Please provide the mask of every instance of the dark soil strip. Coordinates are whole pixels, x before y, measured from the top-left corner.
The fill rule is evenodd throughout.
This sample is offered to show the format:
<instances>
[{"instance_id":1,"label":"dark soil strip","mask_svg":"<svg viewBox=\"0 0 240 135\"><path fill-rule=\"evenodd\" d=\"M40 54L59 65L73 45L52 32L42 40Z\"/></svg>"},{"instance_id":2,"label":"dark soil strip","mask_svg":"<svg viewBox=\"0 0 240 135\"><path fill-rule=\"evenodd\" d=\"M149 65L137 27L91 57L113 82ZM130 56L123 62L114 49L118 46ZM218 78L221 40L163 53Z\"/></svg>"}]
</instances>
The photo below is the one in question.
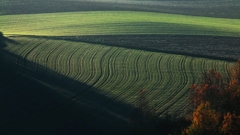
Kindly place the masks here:
<instances>
[{"instance_id":1,"label":"dark soil strip","mask_svg":"<svg viewBox=\"0 0 240 135\"><path fill-rule=\"evenodd\" d=\"M66 40L80 42L84 42L88 43L105 45L110 46L124 47L126 48L144 50L156 52L160 52L176 54L197 57L213 59L218 60L232 61L236 61L240 56L240 38L238 37L211 36L199 35L155 35L112 35L90 36L75 36L47 37L30 36L30 37L41 38L46 38Z\"/></svg>"},{"instance_id":2,"label":"dark soil strip","mask_svg":"<svg viewBox=\"0 0 240 135\"><path fill-rule=\"evenodd\" d=\"M200 16L218 17L229 18L240 18L240 1L228 1L224 0L220 1L219 0L203 1L161 1L163 2L155 1L149 1L144 2L138 1L140 2L127 1L105 2L98 2L83 0L74 1L58 0L17 0L19 1L13 0L7 0L3 2L0 2L0 15L19 14L25 14L48 13L64 12L85 11L136 11L157 12L168 13L189 15Z\"/></svg>"}]
</instances>

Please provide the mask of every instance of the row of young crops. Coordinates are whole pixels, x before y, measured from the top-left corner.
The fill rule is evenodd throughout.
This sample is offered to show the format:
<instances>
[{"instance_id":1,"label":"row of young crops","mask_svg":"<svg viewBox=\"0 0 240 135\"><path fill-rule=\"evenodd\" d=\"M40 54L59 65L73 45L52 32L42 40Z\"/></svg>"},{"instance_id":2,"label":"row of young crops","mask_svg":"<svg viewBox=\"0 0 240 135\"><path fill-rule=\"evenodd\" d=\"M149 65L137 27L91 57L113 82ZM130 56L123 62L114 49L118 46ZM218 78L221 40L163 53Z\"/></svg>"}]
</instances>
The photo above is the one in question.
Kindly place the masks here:
<instances>
[{"instance_id":1,"label":"row of young crops","mask_svg":"<svg viewBox=\"0 0 240 135\"><path fill-rule=\"evenodd\" d=\"M231 63L221 61L199 58L161 53L115 47L78 42L74 42L61 40L53 40L41 38L16 37L11 39L13 39L19 43L18 45L8 43L8 45L4 50L14 55L14 57L6 54L5 59L7 63L14 63L14 74L1 82L1 86L18 81L18 76L24 75L39 74L34 80L38 81L46 86L56 90L58 94L77 100L89 93L79 92L90 88L74 87L76 83L80 83L88 86L97 92L117 101L132 105L136 105L137 98L139 89L143 89L148 90L148 96L151 105L156 105L160 114L168 112L179 115L183 113L183 109L188 104L187 95L188 89L191 84L198 82L203 72L213 68L225 74L227 73L227 68ZM20 83L18 87L21 91L29 87L35 87L28 84L22 87ZM56 80L49 80L52 79L45 76L55 76ZM7 68L3 63L0 68L3 70ZM11 93L7 93L0 96L11 96ZM74 91L68 90L68 87L72 87ZM65 85L59 88L59 83ZM19 96L14 98L21 98L21 93ZM49 97L43 93L42 96ZM44 81L41 77L45 77ZM36 95L35 98L41 95Z\"/></svg>"}]
</instances>

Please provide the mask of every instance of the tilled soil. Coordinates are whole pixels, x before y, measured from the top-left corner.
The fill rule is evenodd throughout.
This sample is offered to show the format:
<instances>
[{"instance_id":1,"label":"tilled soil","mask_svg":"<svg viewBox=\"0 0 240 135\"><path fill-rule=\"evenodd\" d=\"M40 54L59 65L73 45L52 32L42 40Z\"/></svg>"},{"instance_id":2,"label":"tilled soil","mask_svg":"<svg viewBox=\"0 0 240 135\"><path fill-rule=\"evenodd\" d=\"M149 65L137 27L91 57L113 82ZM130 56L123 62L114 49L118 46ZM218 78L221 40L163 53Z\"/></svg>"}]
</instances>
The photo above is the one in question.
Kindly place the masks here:
<instances>
[{"instance_id":1,"label":"tilled soil","mask_svg":"<svg viewBox=\"0 0 240 135\"><path fill-rule=\"evenodd\" d=\"M159 52L171 53L190 56L206 58L231 61L236 61L240 56L239 51L240 53L240 37L211 36L203 35L103 35L101 36L87 36L65 37L55 37L53 38L61 39L91 43L111 46L115 46L128 48L145 50Z\"/></svg>"}]
</instances>

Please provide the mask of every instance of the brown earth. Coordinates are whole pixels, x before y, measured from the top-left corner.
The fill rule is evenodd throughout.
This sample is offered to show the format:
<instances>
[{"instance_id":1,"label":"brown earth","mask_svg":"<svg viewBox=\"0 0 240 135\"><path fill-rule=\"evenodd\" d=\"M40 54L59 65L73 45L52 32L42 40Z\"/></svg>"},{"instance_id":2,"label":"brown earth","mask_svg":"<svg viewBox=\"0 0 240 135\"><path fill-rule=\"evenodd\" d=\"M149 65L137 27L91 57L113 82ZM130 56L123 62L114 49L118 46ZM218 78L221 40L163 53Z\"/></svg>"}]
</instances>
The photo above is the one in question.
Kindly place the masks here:
<instances>
[{"instance_id":1,"label":"brown earth","mask_svg":"<svg viewBox=\"0 0 240 135\"><path fill-rule=\"evenodd\" d=\"M110 46L124 47L127 48L143 50L168 53L184 55L204 58L208 58L217 60L236 61L240 56L239 51L240 53L240 38L238 37L215 36L201 35L158 35L151 34L149 35L108 35L86 36L69 36L51 37L29 36L30 37L46 38L61 39L79 42L83 42L90 43L98 45L98 44Z\"/></svg>"}]
</instances>

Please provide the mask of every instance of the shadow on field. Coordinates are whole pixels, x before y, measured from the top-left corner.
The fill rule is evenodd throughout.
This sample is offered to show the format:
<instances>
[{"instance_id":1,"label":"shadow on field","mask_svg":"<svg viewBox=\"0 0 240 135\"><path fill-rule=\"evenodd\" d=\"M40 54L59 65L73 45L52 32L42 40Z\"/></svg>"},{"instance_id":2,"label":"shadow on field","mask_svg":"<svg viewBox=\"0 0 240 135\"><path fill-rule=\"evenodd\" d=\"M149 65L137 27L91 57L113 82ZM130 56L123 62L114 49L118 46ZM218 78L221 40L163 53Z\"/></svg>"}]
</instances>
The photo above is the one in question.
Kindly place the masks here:
<instances>
[{"instance_id":1,"label":"shadow on field","mask_svg":"<svg viewBox=\"0 0 240 135\"><path fill-rule=\"evenodd\" d=\"M7 46L6 44L7 42L12 44L16 44L15 45L19 44L19 43L6 37L5 38L3 34L0 30L0 48L3 48Z\"/></svg>"},{"instance_id":2,"label":"shadow on field","mask_svg":"<svg viewBox=\"0 0 240 135\"><path fill-rule=\"evenodd\" d=\"M125 110L133 110L134 107L115 100L99 93L99 90L94 88L93 87L57 73L45 67L29 61L22 57L1 49L0 68L1 73L0 80L0 134L9 135L18 134L33 135L48 135L46 134L55 135L72 135L79 134L77 135L126 134L129 129L129 124L127 119L129 112ZM5 42L17 43L14 41L1 36L1 48L5 47L8 44Z\"/></svg>"}]
</instances>

